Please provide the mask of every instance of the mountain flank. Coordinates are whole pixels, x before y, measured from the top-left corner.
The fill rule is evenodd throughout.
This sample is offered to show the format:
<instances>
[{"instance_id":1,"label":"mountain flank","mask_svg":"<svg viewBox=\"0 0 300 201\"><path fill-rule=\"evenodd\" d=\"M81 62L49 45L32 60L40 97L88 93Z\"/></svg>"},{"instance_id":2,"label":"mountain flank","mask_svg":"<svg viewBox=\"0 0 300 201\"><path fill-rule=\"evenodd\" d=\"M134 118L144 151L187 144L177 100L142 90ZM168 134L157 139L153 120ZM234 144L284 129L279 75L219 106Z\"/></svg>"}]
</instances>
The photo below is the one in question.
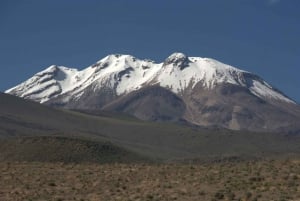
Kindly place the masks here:
<instances>
[{"instance_id":1,"label":"mountain flank","mask_svg":"<svg viewBox=\"0 0 300 201\"><path fill-rule=\"evenodd\" d=\"M258 158L268 158L300 154L300 140L298 135L278 133L261 133L246 131L235 131L222 128L206 128L192 125L185 122L180 123L174 122L156 122L142 121L129 116L106 112L95 114L84 113L51 107L9 95L0 93L0 142L2 149L2 159L40 161L46 160L48 156L53 161L83 161L100 162L112 160L113 161L140 161L145 159L153 161L183 161L187 160L198 161L208 161L223 160L227 158L234 158L238 160ZM108 159L101 159L103 155L108 155ZM94 158L93 152L100 157ZM105 150L107 144L109 148Z\"/></svg>"}]
</instances>

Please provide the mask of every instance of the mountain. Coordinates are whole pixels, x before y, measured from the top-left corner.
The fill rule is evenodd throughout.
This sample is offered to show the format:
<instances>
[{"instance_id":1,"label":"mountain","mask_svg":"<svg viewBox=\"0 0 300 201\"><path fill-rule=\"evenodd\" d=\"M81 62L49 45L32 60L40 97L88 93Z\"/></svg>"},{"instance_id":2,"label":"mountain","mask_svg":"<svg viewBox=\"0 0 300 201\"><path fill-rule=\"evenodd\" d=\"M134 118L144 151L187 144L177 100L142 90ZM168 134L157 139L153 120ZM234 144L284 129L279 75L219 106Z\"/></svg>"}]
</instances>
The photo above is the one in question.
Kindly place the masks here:
<instances>
[{"instance_id":1,"label":"mountain","mask_svg":"<svg viewBox=\"0 0 300 201\"><path fill-rule=\"evenodd\" d=\"M102 110L127 113L143 120L162 121L182 121L201 126L222 127L237 130L267 131L296 133L300 132L300 106L294 101L256 75L222 63L213 59L197 57L189 57L181 53L174 53L161 63L156 63L150 60L141 60L129 55L110 55L81 71L66 67L53 65L24 82L6 91L7 93L48 105L70 109L87 110L91 111Z\"/></svg>"}]
</instances>

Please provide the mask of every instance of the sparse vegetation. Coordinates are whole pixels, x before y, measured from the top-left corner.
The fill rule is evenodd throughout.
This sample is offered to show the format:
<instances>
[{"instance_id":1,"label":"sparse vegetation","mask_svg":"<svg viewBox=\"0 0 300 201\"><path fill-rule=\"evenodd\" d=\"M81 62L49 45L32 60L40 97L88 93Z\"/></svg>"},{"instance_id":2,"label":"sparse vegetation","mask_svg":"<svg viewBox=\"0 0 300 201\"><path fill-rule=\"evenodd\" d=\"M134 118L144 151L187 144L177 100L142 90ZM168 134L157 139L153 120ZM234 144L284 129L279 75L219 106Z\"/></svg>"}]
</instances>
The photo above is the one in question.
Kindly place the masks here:
<instances>
[{"instance_id":1,"label":"sparse vegetation","mask_svg":"<svg viewBox=\"0 0 300 201\"><path fill-rule=\"evenodd\" d=\"M277 201L288 200L295 200L300 197L300 183L298 178L300 175L300 160L263 160L265 161L239 162L229 162L198 164L189 165L177 164L121 164L117 163L109 164L76 164L56 163L22 162L0 163L0 200L8 201L13 200L132 200L184 200L188 201L235 200L259 201L268 200L273 200Z\"/></svg>"}]
</instances>

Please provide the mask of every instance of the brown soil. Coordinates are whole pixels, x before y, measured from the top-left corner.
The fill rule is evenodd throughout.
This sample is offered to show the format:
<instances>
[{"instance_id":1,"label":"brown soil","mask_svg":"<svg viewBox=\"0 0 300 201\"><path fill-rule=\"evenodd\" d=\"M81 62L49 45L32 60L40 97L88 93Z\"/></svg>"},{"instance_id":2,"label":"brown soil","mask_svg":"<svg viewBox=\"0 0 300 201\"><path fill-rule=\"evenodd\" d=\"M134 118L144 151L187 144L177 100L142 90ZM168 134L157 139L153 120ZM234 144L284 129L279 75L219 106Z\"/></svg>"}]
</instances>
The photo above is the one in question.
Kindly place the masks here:
<instances>
[{"instance_id":1,"label":"brown soil","mask_svg":"<svg viewBox=\"0 0 300 201\"><path fill-rule=\"evenodd\" d=\"M187 201L197 200L247 200L251 201L260 200L268 201L273 200L283 201L284 200L296 200L300 198L300 161L296 160L280 160L275 161L269 161L230 163L223 163L192 165L166 164L77 164L51 163L30 163L26 162L18 163L0 163L0 200L6 201L31 200L93 200L97 201L102 200L179 200Z\"/></svg>"}]
</instances>

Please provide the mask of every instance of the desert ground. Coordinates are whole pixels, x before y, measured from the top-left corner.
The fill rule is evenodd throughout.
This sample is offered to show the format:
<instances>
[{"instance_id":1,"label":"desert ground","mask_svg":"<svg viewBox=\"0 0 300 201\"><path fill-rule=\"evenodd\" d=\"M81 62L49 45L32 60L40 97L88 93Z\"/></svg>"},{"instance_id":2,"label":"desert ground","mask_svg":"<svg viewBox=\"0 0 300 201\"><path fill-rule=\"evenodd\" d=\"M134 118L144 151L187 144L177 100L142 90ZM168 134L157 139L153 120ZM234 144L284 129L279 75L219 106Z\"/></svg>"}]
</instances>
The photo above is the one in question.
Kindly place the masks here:
<instances>
[{"instance_id":1,"label":"desert ground","mask_svg":"<svg viewBox=\"0 0 300 201\"><path fill-rule=\"evenodd\" d=\"M85 163L63 163L19 162L4 162L0 163L0 200L7 201L20 201L51 200L55 201L66 200L94 201L119 200L129 201L138 200L142 201L147 200L163 200L202 201L223 200L267 201L274 200L278 201L291 200L300 200L300 160L292 159L284 160L272 160L237 162L229 162L194 164L149 164L143 163L127 164L123 163L107 164Z\"/></svg>"}]
</instances>

